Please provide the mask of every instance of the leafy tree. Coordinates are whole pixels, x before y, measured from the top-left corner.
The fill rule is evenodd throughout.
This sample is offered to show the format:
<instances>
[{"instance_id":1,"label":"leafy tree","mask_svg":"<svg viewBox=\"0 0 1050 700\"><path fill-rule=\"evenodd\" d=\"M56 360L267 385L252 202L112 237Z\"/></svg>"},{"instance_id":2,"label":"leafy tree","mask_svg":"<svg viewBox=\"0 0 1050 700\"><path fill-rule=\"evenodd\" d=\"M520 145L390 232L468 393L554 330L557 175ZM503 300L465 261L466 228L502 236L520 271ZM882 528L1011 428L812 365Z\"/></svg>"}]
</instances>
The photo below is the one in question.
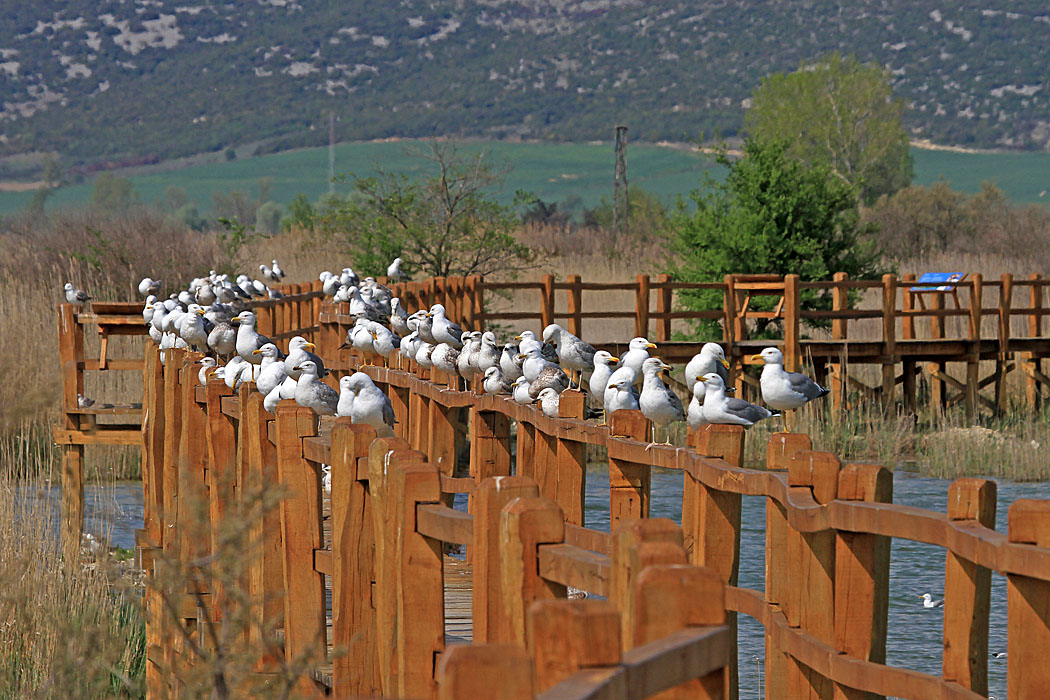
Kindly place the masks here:
<instances>
[{"instance_id":1,"label":"leafy tree","mask_svg":"<svg viewBox=\"0 0 1050 700\"><path fill-rule=\"evenodd\" d=\"M288 212L281 222L282 229L286 231L296 228L306 231L311 231L314 229L317 212L315 208L310 202L306 195L302 193L298 193L288 205Z\"/></svg>"},{"instance_id":2,"label":"leafy tree","mask_svg":"<svg viewBox=\"0 0 1050 700\"><path fill-rule=\"evenodd\" d=\"M256 210L256 230L260 233L271 235L281 232L281 222L285 215L286 211L284 207L279 203L271 200L264 203Z\"/></svg>"},{"instance_id":3,"label":"leafy tree","mask_svg":"<svg viewBox=\"0 0 1050 700\"><path fill-rule=\"evenodd\" d=\"M664 237L666 233L668 217L667 207L658 196L635 185L629 185L627 199L627 229L632 240L641 243L648 242ZM604 195L597 206L584 212L584 225L595 226L611 230L613 221L613 203Z\"/></svg>"},{"instance_id":4,"label":"leafy tree","mask_svg":"<svg viewBox=\"0 0 1050 700\"><path fill-rule=\"evenodd\" d=\"M806 164L787 155L788 145L782 141L767 142L751 139L745 141L743 158L733 161L723 149L714 159L729 170L722 183L708 176L702 188L693 191L688 202L680 197L671 215L674 258L673 273L677 280L692 282L721 282L726 274L798 274L803 281L828 279L836 272L843 271L855 278L871 278L879 273L877 250L860 239L873 228L860 224L854 188L832 174L828 165L822 163ZM688 310L722 309L722 292L717 290L683 291L679 300ZM830 309L831 299L825 290L803 290L800 301L805 309ZM751 301L754 308L772 308L773 299L760 297ZM703 336L715 336L718 324L711 322L700 328Z\"/></svg>"},{"instance_id":5,"label":"leafy tree","mask_svg":"<svg viewBox=\"0 0 1050 700\"><path fill-rule=\"evenodd\" d=\"M342 239L351 255L354 269L369 274L383 274L393 257L402 257L407 267L418 270L427 276L482 275L523 269L531 260L529 250L512 235L521 222L513 208L496 202L492 194L502 183L502 174L493 170L486 161L484 152L474 155L461 154L451 145L436 143L414 154L427 160L433 175L419 179L410 179L405 175L381 171L377 176L352 178L350 197L332 200L320 221L324 234Z\"/></svg>"},{"instance_id":6,"label":"leafy tree","mask_svg":"<svg viewBox=\"0 0 1050 700\"><path fill-rule=\"evenodd\" d=\"M802 65L791 74L776 73L763 79L752 95L752 105L744 117L750 135L764 141L783 139L790 142L790 154L811 163L822 162L829 164L832 173L857 189L864 201L871 202L880 195L892 193L909 184L914 174L907 133L902 125L905 102L893 96L889 70L874 64L862 64L853 56L844 57L836 52L814 63Z\"/></svg>"},{"instance_id":7,"label":"leafy tree","mask_svg":"<svg viewBox=\"0 0 1050 700\"><path fill-rule=\"evenodd\" d=\"M90 202L92 207L105 212L117 212L122 211L139 202L139 198L130 179L125 177L117 176L110 172L103 172L96 178L93 188Z\"/></svg>"}]
</instances>

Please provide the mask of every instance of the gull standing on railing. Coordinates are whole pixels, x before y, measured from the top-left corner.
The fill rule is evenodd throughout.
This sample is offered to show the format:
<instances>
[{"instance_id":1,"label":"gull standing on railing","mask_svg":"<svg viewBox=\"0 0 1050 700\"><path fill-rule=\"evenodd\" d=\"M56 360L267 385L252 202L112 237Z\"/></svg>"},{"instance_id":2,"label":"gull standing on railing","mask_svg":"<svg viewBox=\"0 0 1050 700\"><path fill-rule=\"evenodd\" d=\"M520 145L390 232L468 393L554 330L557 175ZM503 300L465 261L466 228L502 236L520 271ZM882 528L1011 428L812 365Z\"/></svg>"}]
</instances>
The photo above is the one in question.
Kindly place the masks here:
<instances>
[{"instance_id":1,"label":"gull standing on railing","mask_svg":"<svg viewBox=\"0 0 1050 700\"><path fill-rule=\"evenodd\" d=\"M551 388L560 393L569 387L569 378L558 365L543 358L538 347L532 346L529 350L521 355L524 376L530 385L530 394L533 399L538 398L540 392L545 388Z\"/></svg>"},{"instance_id":2,"label":"gull standing on railing","mask_svg":"<svg viewBox=\"0 0 1050 700\"><path fill-rule=\"evenodd\" d=\"M376 386L371 378L363 372L355 372L349 379L346 386L354 395L351 411L351 419L354 424L370 425L376 429L378 437L394 437L395 416L390 400L385 393Z\"/></svg>"},{"instance_id":3,"label":"gull standing on railing","mask_svg":"<svg viewBox=\"0 0 1050 700\"><path fill-rule=\"evenodd\" d=\"M402 258L397 256L387 268L387 276L390 281L398 282L405 278L405 276L401 269Z\"/></svg>"},{"instance_id":4,"label":"gull standing on railing","mask_svg":"<svg viewBox=\"0 0 1050 700\"><path fill-rule=\"evenodd\" d=\"M462 348L463 344L461 339L463 334L463 329L458 325L448 319L443 304L433 304L427 316L433 319L432 332L434 339L438 342L446 342L458 349Z\"/></svg>"},{"instance_id":5,"label":"gull standing on railing","mask_svg":"<svg viewBox=\"0 0 1050 700\"><path fill-rule=\"evenodd\" d=\"M280 387L288 376L285 362L280 360L278 348L272 343L267 343L252 353L259 354L262 358L260 371L256 381L258 391L265 397L276 387ZM305 360L310 358L302 356L300 360Z\"/></svg>"},{"instance_id":6,"label":"gull standing on railing","mask_svg":"<svg viewBox=\"0 0 1050 700\"><path fill-rule=\"evenodd\" d=\"M552 388L548 387L540 390L537 400L540 404L542 412L548 417L559 418L559 413L560 395Z\"/></svg>"},{"instance_id":7,"label":"gull standing on railing","mask_svg":"<svg viewBox=\"0 0 1050 700\"><path fill-rule=\"evenodd\" d=\"M65 297L67 302L81 307L85 302L89 301L92 297L82 290L74 287L73 283L66 283L64 287Z\"/></svg>"},{"instance_id":8,"label":"gull standing on railing","mask_svg":"<svg viewBox=\"0 0 1050 700\"><path fill-rule=\"evenodd\" d=\"M295 370L301 372L300 377L297 382L294 399L299 406L311 408L320 415L335 415L339 400L339 393L318 379L318 367L312 360L304 360Z\"/></svg>"},{"instance_id":9,"label":"gull standing on railing","mask_svg":"<svg viewBox=\"0 0 1050 700\"><path fill-rule=\"evenodd\" d=\"M681 400L670 388L665 385L660 376L662 371L672 369L670 365L664 363L658 358L649 358L642 364L643 386L639 396L639 408L652 425L652 440L649 446L656 444L656 432L658 427L668 428L671 423L684 420L685 416ZM666 441L660 444L671 445L669 435L665 434Z\"/></svg>"},{"instance_id":10,"label":"gull standing on railing","mask_svg":"<svg viewBox=\"0 0 1050 700\"><path fill-rule=\"evenodd\" d=\"M355 397L355 392L350 388L351 376L347 375L339 379L339 397L336 412L336 416L348 417L352 417L352 410Z\"/></svg>"},{"instance_id":11,"label":"gull standing on railing","mask_svg":"<svg viewBox=\"0 0 1050 700\"><path fill-rule=\"evenodd\" d=\"M328 373L321 358L311 351L316 348L314 343L307 341L303 336L294 336L289 342L289 352L283 361L285 374L297 380L300 374L295 368L308 359L317 365L319 378L324 378ZM278 357L282 353L278 349Z\"/></svg>"},{"instance_id":12,"label":"gull standing on railing","mask_svg":"<svg viewBox=\"0 0 1050 700\"><path fill-rule=\"evenodd\" d=\"M702 346L701 351L690 359L685 368L685 378L688 389L692 393L697 380L696 378L712 372L719 374L725 385L729 386L729 378L728 374L729 364L725 357L723 348L718 343L707 343Z\"/></svg>"},{"instance_id":13,"label":"gull standing on railing","mask_svg":"<svg viewBox=\"0 0 1050 700\"><path fill-rule=\"evenodd\" d=\"M798 409L810 401L824 396L831 392L803 374L785 371L783 364L784 360L782 352L773 346L765 349L758 355L754 356L752 360L761 360L765 363L760 378L762 398L765 404L774 409L782 411Z\"/></svg>"},{"instance_id":14,"label":"gull standing on railing","mask_svg":"<svg viewBox=\"0 0 1050 700\"><path fill-rule=\"evenodd\" d=\"M579 372L577 387L582 386L583 371L590 370L594 366L595 348L575 335L567 331L557 324L550 324L542 332L543 341L554 344L561 366L569 371L570 379L570 388L572 388L572 371Z\"/></svg>"},{"instance_id":15,"label":"gull standing on railing","mask_svg":"<svg viewBox=\"0 0 1050 700\"><path fill-rule=\"evenodd\" d=\"M250 311L243 311L230 321L238 327L235 345L236 351L240 357L253 364L260 364L262 358L258 355L254 355L254 350L258 349L267 343L273 343L270 339L260 334L255 330L256 322L255 315Z\"/></svg>"},{"instance_id":16,"label":"gull standing on railing","mask_svg":"<svg viewBox=\"0 0 1050 700\"><path fill-rule=\"evenodd\" d=\"M138 286L138 290L141 295L145 297L152 295L157 295L159 292L162 280L154 280L149 277L145 277L140 282Z\"/></svg>"},{"instance_id":17,"label":"gull standing on railing","mask_svg":"<svg viewBox=\"0 0 1050 700\"><path fill-rule=\"evenodd\" d=\"M762 407L740 399L726 396L726 387L721 377L716 373L709 373L697 379L706 385L706 391L703 407L704 418L708 423L719 424L741 425L747 428L764 419L776 414Z\"/></svg>"}]
</instances>

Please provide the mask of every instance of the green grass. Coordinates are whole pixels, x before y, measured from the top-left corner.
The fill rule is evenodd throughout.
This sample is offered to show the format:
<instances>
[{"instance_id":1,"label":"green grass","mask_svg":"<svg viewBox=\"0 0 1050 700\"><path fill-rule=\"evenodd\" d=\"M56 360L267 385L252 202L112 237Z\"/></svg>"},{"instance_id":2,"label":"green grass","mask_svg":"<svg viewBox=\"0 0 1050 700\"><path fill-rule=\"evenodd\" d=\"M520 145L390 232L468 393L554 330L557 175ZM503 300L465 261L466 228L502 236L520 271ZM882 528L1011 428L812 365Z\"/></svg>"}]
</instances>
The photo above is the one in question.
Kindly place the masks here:
<instances>
[{"instance_id":1,"label":"green grass","mask_svg":"<svg viewBox=\"0 0 1050 700\"><path fill-rule=\"evenodd\" d=\"M210 210L212 192L247 189L254 194L257 182L264 177L272 179L272 198L285 204L301 191L313 199L327 191L328 155L326 148L314 148L133 176L134 185L143 202L157 201L169 185L182 186L204 215ZM546 201L560 201L577 194L588 207L612 193L613 151L611 143L564 144L472 143L463 148L467 150L488 149L495 162L510 167L500 199L509 203L518 189L532 192ZM978 191L983 180L992 180L1015 201L1050 203L1050 194L1039 196L1050 188L1050 153L989 153L969 154L915 149L916 183L928 184L944 177L957 189L972 193ZM711 169L710 161L701 155L677 149L633 143L628 150L628 180L670 201L678 194L688 192L699 184L704 169ZM377 162L387 169L411 173L421 171L426 162L405 155L407 142L344 143L336 147L336 173L371 174ZM90 197L92 185L88 183L61 189L48 201L48 208L86 202ZM0 216L22 209L32 194L0 192ZM715 167L711 173L720 174L722 169Z\"/></svg>"}]
</instances>

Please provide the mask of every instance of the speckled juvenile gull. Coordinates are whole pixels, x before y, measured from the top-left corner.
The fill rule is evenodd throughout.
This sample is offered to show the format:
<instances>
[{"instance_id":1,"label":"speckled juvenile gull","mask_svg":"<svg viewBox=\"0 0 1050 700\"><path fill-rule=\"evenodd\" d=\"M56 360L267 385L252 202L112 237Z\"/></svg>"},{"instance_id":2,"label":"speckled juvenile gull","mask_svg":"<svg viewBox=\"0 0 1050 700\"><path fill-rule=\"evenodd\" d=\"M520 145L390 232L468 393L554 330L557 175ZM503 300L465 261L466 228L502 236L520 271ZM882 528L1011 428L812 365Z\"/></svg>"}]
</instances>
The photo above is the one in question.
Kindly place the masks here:
<instances>
[{"instance_id":1,"label":"speckled juvenile gull","mask_svg":"<svg viewBox=\"0 0 1050 700\"><path fill-rule=\"evenodd\" d=\"M682 403L678 396L669 388L665 385L660 377L660 373L665 370L670 370L671 366L664 363L659 358L649 358L642 364L643 384L639 397L639 406L642 413L653 425L653 444L656 440L656 431L658 427L665 428L674 422L684 420L685 416ZM669 440L662 444L671 444Z\"/></svg>"},{"instance_id":2,"label":"speckled juvenile gull","mask_svg":"<svg viewBox=\"0 0 1050 700\"><path fill-rule=\"evenodd\" d=\"M537 400L540 404L543 413L548 416L555 418L559 417L560 398L560 394L553 389L548 387L543 389L538 395Z\"/></svg>"},{"instance_id":3,"label":"speckled juvenile gull","mask_svg":"<svg viewBox=\"0 0 1050 700\"><path fill-rule=\"evenodd\" d=\"M455 348L448 343L442 342L435 347L430 357L432 363L435 368L449 375L458 376L459 372L457 367L457 363L460 359L462 355L461 351Z\"/></svg>"},{"instance_id":4,"label":"speckled juvenile gull","mask_svg":"<svg viewBox=\"0 0 1050 700\"><path fill-rule=\"evenodd\" d=\"M534 381L530 382L530 395L533 399L537 398L543 390L550 389L559 394L569 388L570 382L567 374L558 366L549 364L542 370Z\"/></svg>"},{"instance_id":5,"label":"speckled juvenile gull","mask_svg":"<svg viewBox=\"0 0 1050 700\"><path fill-rule=\"evenodd\" d=\"M390 326L394 333L402 337L406 336L412 332L408 324L408 315L401 302L398 297L391 298L391 309Z\"/></svg>"},{"instance_id":6,"label":"speckled juvenile gull","mask_svg":"<svg viewBox=\"0 0 1050 700\"><path fill-rule=\"evenodd\" d=\"M339 393L318 379L318 369L315 363L308 359L298 366L301 373L296 385L295 400L298 405L310 408L320 415L334 415L338 404Z\"/></svg>"},{"instance_id":7,"label":"speckled juvenile gull","mask_svg":"<svg viewBox=\"0 0 1050 700\"><path fill-rule=\"evenodd\" d=\"M685 368L685 378L688 389L692 393L698 377L714 372L720 375L725 385L729 385L728 370L729 364L725 357L723 348L718 343L705 343L699 352L690 359Z\"/></svg>"},{"instance_id":8,"label":"speckled juvenile gull","mask_svg":"<svg viewBox=\"0 0 1050 700\"><path fill-rule=\"evenodd\" d=\"M221 321L215 324L208 337L208 347L219 356L228 357L236 351L236 343L238 331L229 321Z\"/></svg>"},{"instance_id":9,"label":"speckled juvenile gull","mask_svg":"<svg viewBox=\"0 0 1050 700\"><path fill-rule=\"evenodd\" d=\"M774 414L765 408L737 398L726 397L725 383L717 373L708 373L699 379L705 384L706 390L703 408L704 417L708 423L717 424L732 424L747 427Z\"/></svg>"},{"instance_id":10,"label":"speckled juvenile gull","mask_svg":"<svg viewBox=\"0 0 1050 700\"><path fill-rule=\"evenodd\" d=\"M760 378L761 393L764 403L770 407L781 411L798 409L810 401L828 394L829 390L820 386L811 379L803 374L785 371L783 364L783 354L779 349L772 347L763 350L761 354L754 356L755 360L761 359L765 363Z\"/></svg>"},{"instance_id":11,"label":"speckled juvenile gull","mask_svg":"<svg viewBox=\"0 0 1050 700\"><path fill-rule=\"evenodd\" d=\"M501 373L499 367L489 367L485 372L484 376L483 387L484 391L489 394L499 394L507 392L507 386Z\"/></svg>"}]
</instances>

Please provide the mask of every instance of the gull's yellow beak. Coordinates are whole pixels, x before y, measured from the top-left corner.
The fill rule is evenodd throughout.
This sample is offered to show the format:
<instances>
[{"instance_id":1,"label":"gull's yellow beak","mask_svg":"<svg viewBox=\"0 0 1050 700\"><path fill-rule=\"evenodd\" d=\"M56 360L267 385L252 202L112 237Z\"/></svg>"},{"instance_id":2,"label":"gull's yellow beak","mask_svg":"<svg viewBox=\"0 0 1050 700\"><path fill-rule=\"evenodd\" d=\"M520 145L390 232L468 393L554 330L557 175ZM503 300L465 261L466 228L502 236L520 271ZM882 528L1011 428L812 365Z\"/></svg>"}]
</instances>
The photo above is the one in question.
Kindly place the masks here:
<instances>
[{"instance_id":1,"label":"gull's yellow beak","mask_svg":"<svg viewBox=\"0 0 1050 700\"><path fill-rule=\"evenodd\" d=\"M200 316L204 316L206 312L205 311L204 309L199 309L195 312Z\"/></svg>"},{"instance_id":2,"label":"gull's yellow beak","mask_svg":"<svg viewBox=\"0 0 1050 700\"><path fill-rule=\"evenodd\" d=\"M293 369L293 371L299 371L302 369L301 366L295 366Z\"/></svg>"},{"instance_id":3,"label":"gull's yellow beak","mask_svg":"<svg viewBox=\"0 0 1050 700\"><path fill-rule=\"evenodd\" d=\"M527 356L523 354L518 354L515 359L519 360L523 360L527 358Z\"/></svg>"},{"instance_id":4,"label":"gull's yellow beak","mask_svg":"<svg viewBox=\"0 0 1050 700\"><path fill-rule=\"evenodd\" d=\"M704 383L705 381L704 377L703 376L699 376L695 378L697 382Z\"/></svg>"},{"instance_id":5,"label":"gull's yellow beak","mask_svg":"<svg viewBox=\"0 0 1050 700\"><path fill-rule=\"evenodd\" d=\"M433 313L429 312L425 314L427 318L431 318L433 317Z\"/></svg>"},{"instance_id":6,"label":"gull's yellow beak","mask_svg":"<svg viewBox=\"0 0 1050 700\"><path fill-rule=\"evenodd\" d=\"M653 349L657 348L657 345L653 343L649 342L645 347L649 349Z\"/></svg>"},{"instance_id":7,"label":"gull's yellow beak","mask_svg":"<svg viewBox=\"0 0 1050 700\"><path fill-rule=\"evenodd\" d=\"M758 361L763 361L764 363L764 358L760 355L754 355L749 359L753 362Z\"/></svg>"},{"instance_id":8,"label":"gull's yellow beak","mask_svg":"<svg viewBox=\"0 0 1050 700\"><path fill-rule=\"evenodd\" d=\"M522 335L518 335L514 337L516 338L515 339L519 340L523 339L523 337Z\"/></svg>"},{"instance_id":9,"label":"gull's yellow beak","mask_svg":"<svg viewBox=\"0 0 1050 700\"><path fill-rule=\"evenodd\" d=\"M301 347L308 349L313 349L315 348L315 344L311 342L307 342Z\"/></svg>"},{"instance_id":10,"label":"gull's yellow beak","mask_svg":"<svg viewBox=\"0 0 1050 700\"><path fill-rule=\"evenodd\" d=\"M213 377L216 376L219 368L217 366L216 368L212 370L208 375Z\"/></svg>"},{"instance_id":11,"label":"gull's yellow beak","mask_svg":"<svg viewBox=\"0 0 1050 700\"><path fill-rule=\"evenodd\" d=\"M619 363L620 359L619 357L614 357L610 356L610 358L606 361L608 362L612 362Z\"/></svg>"},{"instance_id":12,"label":"gull's yellow beak","mask_svg":"<svg viewBox=\"0 0 1050 700\"><path fill-rule=\"evenodd\" d=\"M262 350L260 349L256 349L252 351L252 354L255 355L262 354Z\"/></svg>"},{"instance_id":13,"label":"gull's yellow beak","mask_svg":"<svg viewBox=\"0 0 1050 700\"><path fill-rule=\"evenodd\" d=\"M721 358L721 360L720 361L724 368L728 369L730 368L730 364L729 363L725 358Z\"/></svg>"}]
</instances>

